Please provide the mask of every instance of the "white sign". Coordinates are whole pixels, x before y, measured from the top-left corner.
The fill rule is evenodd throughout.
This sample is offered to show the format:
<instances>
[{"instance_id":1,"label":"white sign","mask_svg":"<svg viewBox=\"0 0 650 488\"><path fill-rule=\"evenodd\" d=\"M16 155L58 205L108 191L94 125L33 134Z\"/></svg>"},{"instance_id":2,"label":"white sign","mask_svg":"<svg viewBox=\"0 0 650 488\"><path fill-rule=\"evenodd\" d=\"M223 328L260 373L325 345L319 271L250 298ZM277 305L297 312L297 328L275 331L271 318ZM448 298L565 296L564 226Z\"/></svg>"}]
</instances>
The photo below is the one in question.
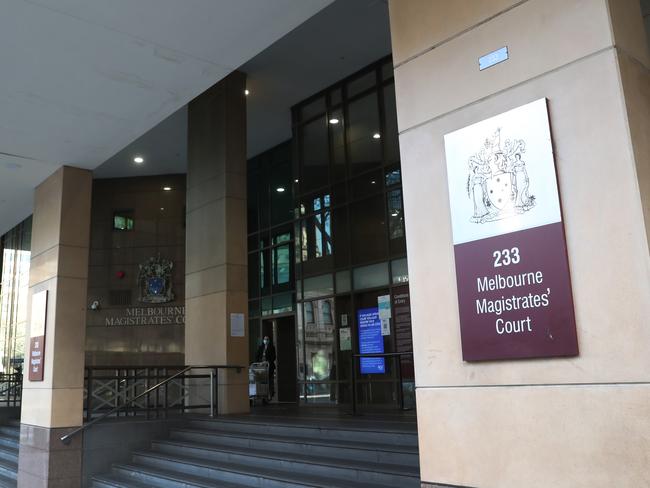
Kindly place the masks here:
<instances>
[{"instance_id":1,"label":"white sign","mask_svg":"<svg viewBox=\"0 0 650 488\"><path fill-rule=\"evenodd\" d=\"M391 318L391 310L390 295L385 295L383 296L379 296L377 300L378 302L378 307L379 317L382 319L387 319Z\"/></svg>"},{"instance_id":2,"label":"white sign","mask_svg":"<svg viewBox=\"0 0 650 488\"><path fill-rule=\"evenodd\" d=\"M343 327L347 327L348 325L348 315L346 314L341 314L341 326Z\"/></svg>"},{"instance_id":3,"label":"white sign","mask_svg":"<svg viewBox=\"0 0 650 488\"><path fill-rule=\"evenodd\" d=\"M41 337L45 335L45 330L47 307L47 290L32 294L32 297L30 337Z\"/></svg>"},{"instance_id":4,"label":"white sign","mask_svg":"<svg viewBox=\"0 0 650 488\"><path fill-rule=\"evenodd\" d=\"M244 319L245 317L243 313L231 313L230 315L231 337L245 337L245 332Z\"/></svg>"},{"instance_id":5,"label":"white sign","mask_svg":"<svg viewBox=\"0 0 650 488\"><path fill-rule=\"evenodd\" d=\"M390 319L388 318L381 318L381 335L384 336L389 336L390 334Z\"/></svg>"},{"instance_id":6,"label":"white sign","mask_svg":"<svg viewBox=\"0 0 650 488\"><path fill-rule=\"evenodd\" d=\"M454 245L562 221L560 207L546 102L545 98L530 103L448 134L444 136L447 167L447 173Z\"/></svg>"},{"instance_id":7,"label":"white sign","mask_svg":"<svg viewBox=\"0 0 650 488\"><path fill-rule=\"evenodd\" d=\"M483 70L490 67L507 60L509 56L508 55L508 50L507 45L501 48L491 52L479 58L479 70Z\"/></svg>"},{"instance_id":8,"label":"white sign","mask_svg":"<svg viewBox=\"0 0 650 488\"><path fill-rule=\"evenodd\" d=\"M339 345L341 351L347 351L352 349L351 344L351 335L350 328L345 328L339 329Z\"/></svg>"}]
</instances>

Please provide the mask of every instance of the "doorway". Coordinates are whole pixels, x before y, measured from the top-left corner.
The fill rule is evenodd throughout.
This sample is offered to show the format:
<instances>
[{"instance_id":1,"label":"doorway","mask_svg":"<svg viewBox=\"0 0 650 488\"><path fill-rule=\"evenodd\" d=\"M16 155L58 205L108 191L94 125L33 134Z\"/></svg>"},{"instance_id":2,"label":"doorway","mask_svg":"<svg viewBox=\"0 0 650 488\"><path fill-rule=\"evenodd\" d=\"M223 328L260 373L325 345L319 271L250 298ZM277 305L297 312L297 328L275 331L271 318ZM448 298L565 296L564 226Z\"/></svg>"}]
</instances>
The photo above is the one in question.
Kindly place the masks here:
<instances>
[{"instance_id":1,"label":"doorway","mask_svg":"<svg viewBox=\"0 0 650 488\"><path fill-rule=\"evenodd\" d=\"M269 336L276 349L276 355L275 388L276 396L273 401L280 403L297 403L297 391L296 380L297 376L296 361L296 346L295 321L293 316L287 316L262 321L262 337Z\"/></svg>"}]
</instances>

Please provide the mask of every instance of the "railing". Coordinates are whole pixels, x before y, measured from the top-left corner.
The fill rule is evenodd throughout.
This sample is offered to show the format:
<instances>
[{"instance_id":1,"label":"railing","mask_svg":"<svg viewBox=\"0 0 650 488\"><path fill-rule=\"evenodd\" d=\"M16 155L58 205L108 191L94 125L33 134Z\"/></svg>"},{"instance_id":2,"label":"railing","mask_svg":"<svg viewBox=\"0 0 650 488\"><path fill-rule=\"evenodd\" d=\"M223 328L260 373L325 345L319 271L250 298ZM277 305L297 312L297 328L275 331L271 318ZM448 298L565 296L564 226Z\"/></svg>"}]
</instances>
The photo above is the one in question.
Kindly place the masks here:
<instances>
[{"instance_id":1,"label":"railing","mask_svg":"<svg viewBox=\"0 0 650 488\"><path fill-rule=\"evenodd\" d=\"M396 359L396 365L399 405L401 410L405 410L403 383L402 366L401 361L403 357L413 357L413 352L396 352L394 353L381 353L359 354L353 354L351 364L351 380L352 396L351 400L352 406L352 415L358 415L357 396L357 366L362 358L392 358ZM371 384L373 375L368 375L369 379L366 383ZM378 381L386 382L386 380L380 380Z\"/></svg>"},{"instance_id":2,"label":"railing","mask_svg":"<svg viewBox=\"0 0 650 488\"><path fill-rule=\"evenodd\" d=\"M171 413L182 414L196 409L208 410L210 416L218 416L218 378L219 370L234 370L239 374L244 367L229 365L191 366L172 366L98 367L86 368L85 383L85 402L84 407L86 423L61 438L62 443L68 444L71 438L100 421L109 417L130 416L143 416L147 419L151 418L168 417ZM205 371L200 374L195 371Z\"/></svg>"},{"instance_id":3,"label":"railing","mask_svg":"<svg viewBox=\"0 0 650 488\"><path fill-rule=\"evenodd\" d=\"M20 407L21 405L23 377L21 373L0 373L0 407Z\"/></svg>"}]
</instances>

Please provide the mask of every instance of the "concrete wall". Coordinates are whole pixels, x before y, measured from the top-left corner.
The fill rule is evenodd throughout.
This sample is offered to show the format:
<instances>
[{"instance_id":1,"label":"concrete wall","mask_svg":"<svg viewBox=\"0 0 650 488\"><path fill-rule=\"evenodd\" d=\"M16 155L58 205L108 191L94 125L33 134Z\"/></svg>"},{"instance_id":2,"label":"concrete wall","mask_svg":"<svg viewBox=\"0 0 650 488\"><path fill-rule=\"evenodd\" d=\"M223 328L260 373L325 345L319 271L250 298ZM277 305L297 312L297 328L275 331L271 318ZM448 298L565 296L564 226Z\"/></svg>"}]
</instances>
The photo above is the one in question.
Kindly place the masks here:
<instances>
[{"instance_id":1,"label":"concrete wall","mask_svg":"<svg viewBox=\"0 0 650 488\"><path fill-rule=\"evenodd\" d=\"M411 290L422 478L423 482L482 487L637 487L650 485L650 417L646 414L650 398L650 259L648 251L649 205L650 64L638 0L483 0L394 0L390 2ZM543 97L547 97L573 286L580 355L576 358L478 363L462 362L443 135L449 132ZM511 59L479 73L479 56L507 45Z\"/></svg>"},{"instance_id":2,"label":"concrete wall","mask_svg":"<svg viewBox=\"0 0 650 488\"><path fill-rule=\"evenodd\" d=\"M91 242L89 268L88 303L98 299L102 307L98 310L87 309L86 365L129 365L182 364L184 359L184 325L173 324L137 325L109 325L112 318L116 324L127 316L127 309L137 308L184 307L185 300L185 175L167 175L147 177L94 180L91 221ZM138 266L158 255L173 262L173 283L174 301L161 304L139 303ZM121 231L112 229L114 212L131 209L135 223L133 231ZM126 305L111 299L111 291L125 291L129 299ZM163 191L164 186L171 187L172 191ZM124 273L123 277L118 277L118 272Z\"/></svg>"}]
</instances>

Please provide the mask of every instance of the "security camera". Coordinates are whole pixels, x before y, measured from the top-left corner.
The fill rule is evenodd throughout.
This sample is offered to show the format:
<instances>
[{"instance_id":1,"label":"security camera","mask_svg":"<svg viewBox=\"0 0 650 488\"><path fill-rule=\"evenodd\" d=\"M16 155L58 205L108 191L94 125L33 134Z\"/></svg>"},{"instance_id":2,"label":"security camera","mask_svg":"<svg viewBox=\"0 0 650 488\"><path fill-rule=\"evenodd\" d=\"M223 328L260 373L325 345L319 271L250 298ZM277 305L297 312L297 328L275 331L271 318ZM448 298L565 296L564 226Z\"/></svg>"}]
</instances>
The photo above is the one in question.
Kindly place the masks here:
<instances>
[{"instance_id":1,"label":"security camera","mask_svg":"<svg viewBox=\"0 0 650 488\"><path fill-rule=\"evenodd\" d=\"M94 300L90 305L90 309L94 311L96 311L100 309L100 303L98 300Z\"/></svg>"}]
</instances>

